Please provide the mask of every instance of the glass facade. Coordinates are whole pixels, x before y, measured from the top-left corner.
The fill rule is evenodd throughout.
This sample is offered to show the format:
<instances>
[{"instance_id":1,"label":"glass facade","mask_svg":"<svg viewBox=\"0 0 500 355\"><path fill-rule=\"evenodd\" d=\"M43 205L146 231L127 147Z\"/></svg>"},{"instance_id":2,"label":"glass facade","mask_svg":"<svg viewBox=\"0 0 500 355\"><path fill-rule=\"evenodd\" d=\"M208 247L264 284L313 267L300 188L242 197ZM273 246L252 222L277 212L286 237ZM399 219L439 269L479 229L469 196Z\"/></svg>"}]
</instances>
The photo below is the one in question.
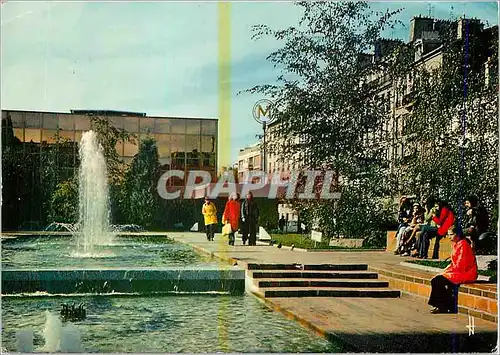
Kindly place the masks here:
<instances>
[{"instance_id":1,"label":"glass facade","mask_svg":"<svg viewBox=\"0 0 500 355\"><path fill-rule=\"evenodd\" d=\"M108 119L111 124L118 129L122 129L132 134L140 140L148 136L156 139L160 161L163 171L174 169L184 170L187 180L187 173L191 170L204 170L210 172L214 180L216 180L218 124L216 119L200 119L165 117L148 117L144 114L124 113L112 111L96 112L95 115ZM2 114L2 124L9 118L12 125L13 134L25 147L30 146L29 154L40 154L43 147L54 147L59 137L59 142L64 142L64 153L59 149L64 166L66 172L70 169L76 169L78 151L76 142L80 140L83 132L91 129L88 114L92 114L92 111L83 112L77 111L70 113L54 113L23 111L14 111L4 110ZM119 142L116 148L125 165L130 163L138 150L138 144L126 142Z\"/></svg>"}]
</instances>

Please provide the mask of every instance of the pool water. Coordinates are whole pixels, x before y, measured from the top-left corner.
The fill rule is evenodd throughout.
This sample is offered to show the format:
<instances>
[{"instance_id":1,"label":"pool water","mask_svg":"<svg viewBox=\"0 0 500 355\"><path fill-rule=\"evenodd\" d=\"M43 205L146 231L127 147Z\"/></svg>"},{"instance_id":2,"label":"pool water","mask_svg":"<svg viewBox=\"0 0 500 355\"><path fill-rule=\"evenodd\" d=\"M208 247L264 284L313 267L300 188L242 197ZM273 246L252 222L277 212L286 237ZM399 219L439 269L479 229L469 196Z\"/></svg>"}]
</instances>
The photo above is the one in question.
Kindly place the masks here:
<instances>
[{"instance_id":1,"label":"pool water","mask_svg":"<svg viewBox=\"0 0 500 355\"><path fill-rule=\"evenodd\" d=\"M33 329L35 351L40 351L44 345L43 331L45 323L45 309L57 314L63 303L86 303L87 319L74 323L81 333L82 345L86 352L113 352L123 353L130 352L193 353L218 352L287 353L308 352L323 353L342 352L341 346L330 342L303 328L298 324L269 309L253 296L217 296L203 295L148 297L124 297L94 296L90 295L78 297L2 297L2 347L9 352L16 351L16 330Z\"/></svg>"},{"instance_id":2,"label":"pool water","mask_svg":"<svg viewBox=\"0 0 500 355\"><path fill-rule=\"evenodd\" d=\"M209 259L210 257L198 254L190 246L174 242L166 237L144 236L120 236L115 238L112 244L98 247L97 254L92 257L81 257L76 252L76 240L70 236L53 236L26 236L2 241L2 268L30 269L51 268L82 268L89 267L96 268L117 267L152 267L175 266L214 266L218 264L216 260Z\"/></svg>"}]
</instances>

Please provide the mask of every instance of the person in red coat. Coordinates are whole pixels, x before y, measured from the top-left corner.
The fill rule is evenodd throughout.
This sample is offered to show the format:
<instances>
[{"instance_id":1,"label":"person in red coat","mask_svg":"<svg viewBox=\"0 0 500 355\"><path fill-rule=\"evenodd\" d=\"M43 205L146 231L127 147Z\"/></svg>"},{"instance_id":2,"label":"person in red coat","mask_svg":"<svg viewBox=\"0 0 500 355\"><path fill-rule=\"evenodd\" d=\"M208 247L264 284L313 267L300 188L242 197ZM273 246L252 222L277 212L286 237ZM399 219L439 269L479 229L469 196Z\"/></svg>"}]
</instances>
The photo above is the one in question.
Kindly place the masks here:
<instances>
[{"instance_id":1,"label":"person in red coat","mask_svg":"<svg viewBox=\"0 0 500 355\"><path fill-rule=\"evenodd\" d=\"M230 223L232 232L229 235L229 244L234 246L235 236L235 232L239 229L240 209L240 204L238 201L238 197L236 193L232 193L229 197L228 201L226 204L225 209L223 214L222 223L226 224Z\"/></svg>"},{"instance_id":2,"label":"person in red coat","mask_svg":"<svg viewBox=\"0 0 500 355\"><path fill-rule=\"evenodd\" d=\"M450 227L454 225L455 221L455 215L449 205L442 201L436 201L434 208L435 212L432 219L436 224L436 227L432 227L424 231L421 236L422 240L420 244L419 258L428 258L428 251L430 244L430 239L436 238L433 251L432 259L439 259L440 240L445 237Z\"/></svg>"},{"instance_id":3,"label":"person in red coat","mask_svg":"<svg viewBox=\"0 0 500 355\"><path fill-rule=\"evenodd\" d=\"M457 228L454 226L448 230L448 235L453 243L453 247L451 257L451 264L446 267L442 274L438 275L431 280L431 284L432 288L428 304L435 307L430 313L456 313L456 300L454 300L454 292L460 284L474 282L477 278L477 265L476 258L468 240L461 234L457 234Z\"/></svg>"}]
</instances>

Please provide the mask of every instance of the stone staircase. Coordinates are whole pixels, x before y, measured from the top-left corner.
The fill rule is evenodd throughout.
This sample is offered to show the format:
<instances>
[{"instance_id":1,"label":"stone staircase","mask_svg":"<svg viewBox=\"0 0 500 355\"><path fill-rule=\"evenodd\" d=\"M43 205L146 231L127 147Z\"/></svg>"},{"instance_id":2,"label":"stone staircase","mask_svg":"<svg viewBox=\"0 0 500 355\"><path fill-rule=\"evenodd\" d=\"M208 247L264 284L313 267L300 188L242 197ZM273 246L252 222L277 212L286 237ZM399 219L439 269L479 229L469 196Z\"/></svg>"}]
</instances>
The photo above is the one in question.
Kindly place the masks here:
<instances>
[{"instance_id":1,"label":"stone staircase","mask_svg":"<svg viewBox=\"0 0 500 355\"><path fill-rule=\"evenodd\" d=\"M389 282L378 280L378 272L368 272L368 264L323 264L311 265L289 264L247 264L247 275L251 282L251 292L262 298L279 297L359 297L382 298L400 298L400 291L389 289Z\"/></svg>"}]
</instances>

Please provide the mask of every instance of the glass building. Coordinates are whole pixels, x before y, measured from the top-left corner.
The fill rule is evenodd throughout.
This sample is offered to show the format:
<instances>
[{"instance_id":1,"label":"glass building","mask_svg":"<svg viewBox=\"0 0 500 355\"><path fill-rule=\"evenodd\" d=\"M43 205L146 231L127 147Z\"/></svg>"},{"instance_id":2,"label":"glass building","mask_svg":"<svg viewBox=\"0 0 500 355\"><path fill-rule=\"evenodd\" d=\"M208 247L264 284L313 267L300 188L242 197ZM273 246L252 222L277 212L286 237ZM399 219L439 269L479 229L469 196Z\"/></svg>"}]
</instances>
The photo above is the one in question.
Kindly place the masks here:
<instances>
[{"instance_id":1,"label":"glass building","mask_svg":"<svg viewBox=\"0 0 500 355\"><path fill-rule=\"evenodd\" d=\"M60 169L68 171L62 175L72 176L77 167L78 145L74 143L79 142L83 132L91 129L89 116L105 117L116 129L122 129L132 134L139 140L147 136L153 136L157 143L160 162L164 171L173 169L185 171L185 179L189 170L202 170L210 172L214 180L216 179L218 123L217 119L204 119L169 117L150 117L143 113L112 111L84 110L73 110L69 113L8 110L2 110L2 121L3 129L12 129L13 136L23 143L27 154L40 154L44 148L53 146L59 140L67 141L63 149L59 148L58 157L61 162ZM139 147L137 143L119 142L116 147L117 151L125 166L131 162Z\"/></svg>"}]
</instances>

